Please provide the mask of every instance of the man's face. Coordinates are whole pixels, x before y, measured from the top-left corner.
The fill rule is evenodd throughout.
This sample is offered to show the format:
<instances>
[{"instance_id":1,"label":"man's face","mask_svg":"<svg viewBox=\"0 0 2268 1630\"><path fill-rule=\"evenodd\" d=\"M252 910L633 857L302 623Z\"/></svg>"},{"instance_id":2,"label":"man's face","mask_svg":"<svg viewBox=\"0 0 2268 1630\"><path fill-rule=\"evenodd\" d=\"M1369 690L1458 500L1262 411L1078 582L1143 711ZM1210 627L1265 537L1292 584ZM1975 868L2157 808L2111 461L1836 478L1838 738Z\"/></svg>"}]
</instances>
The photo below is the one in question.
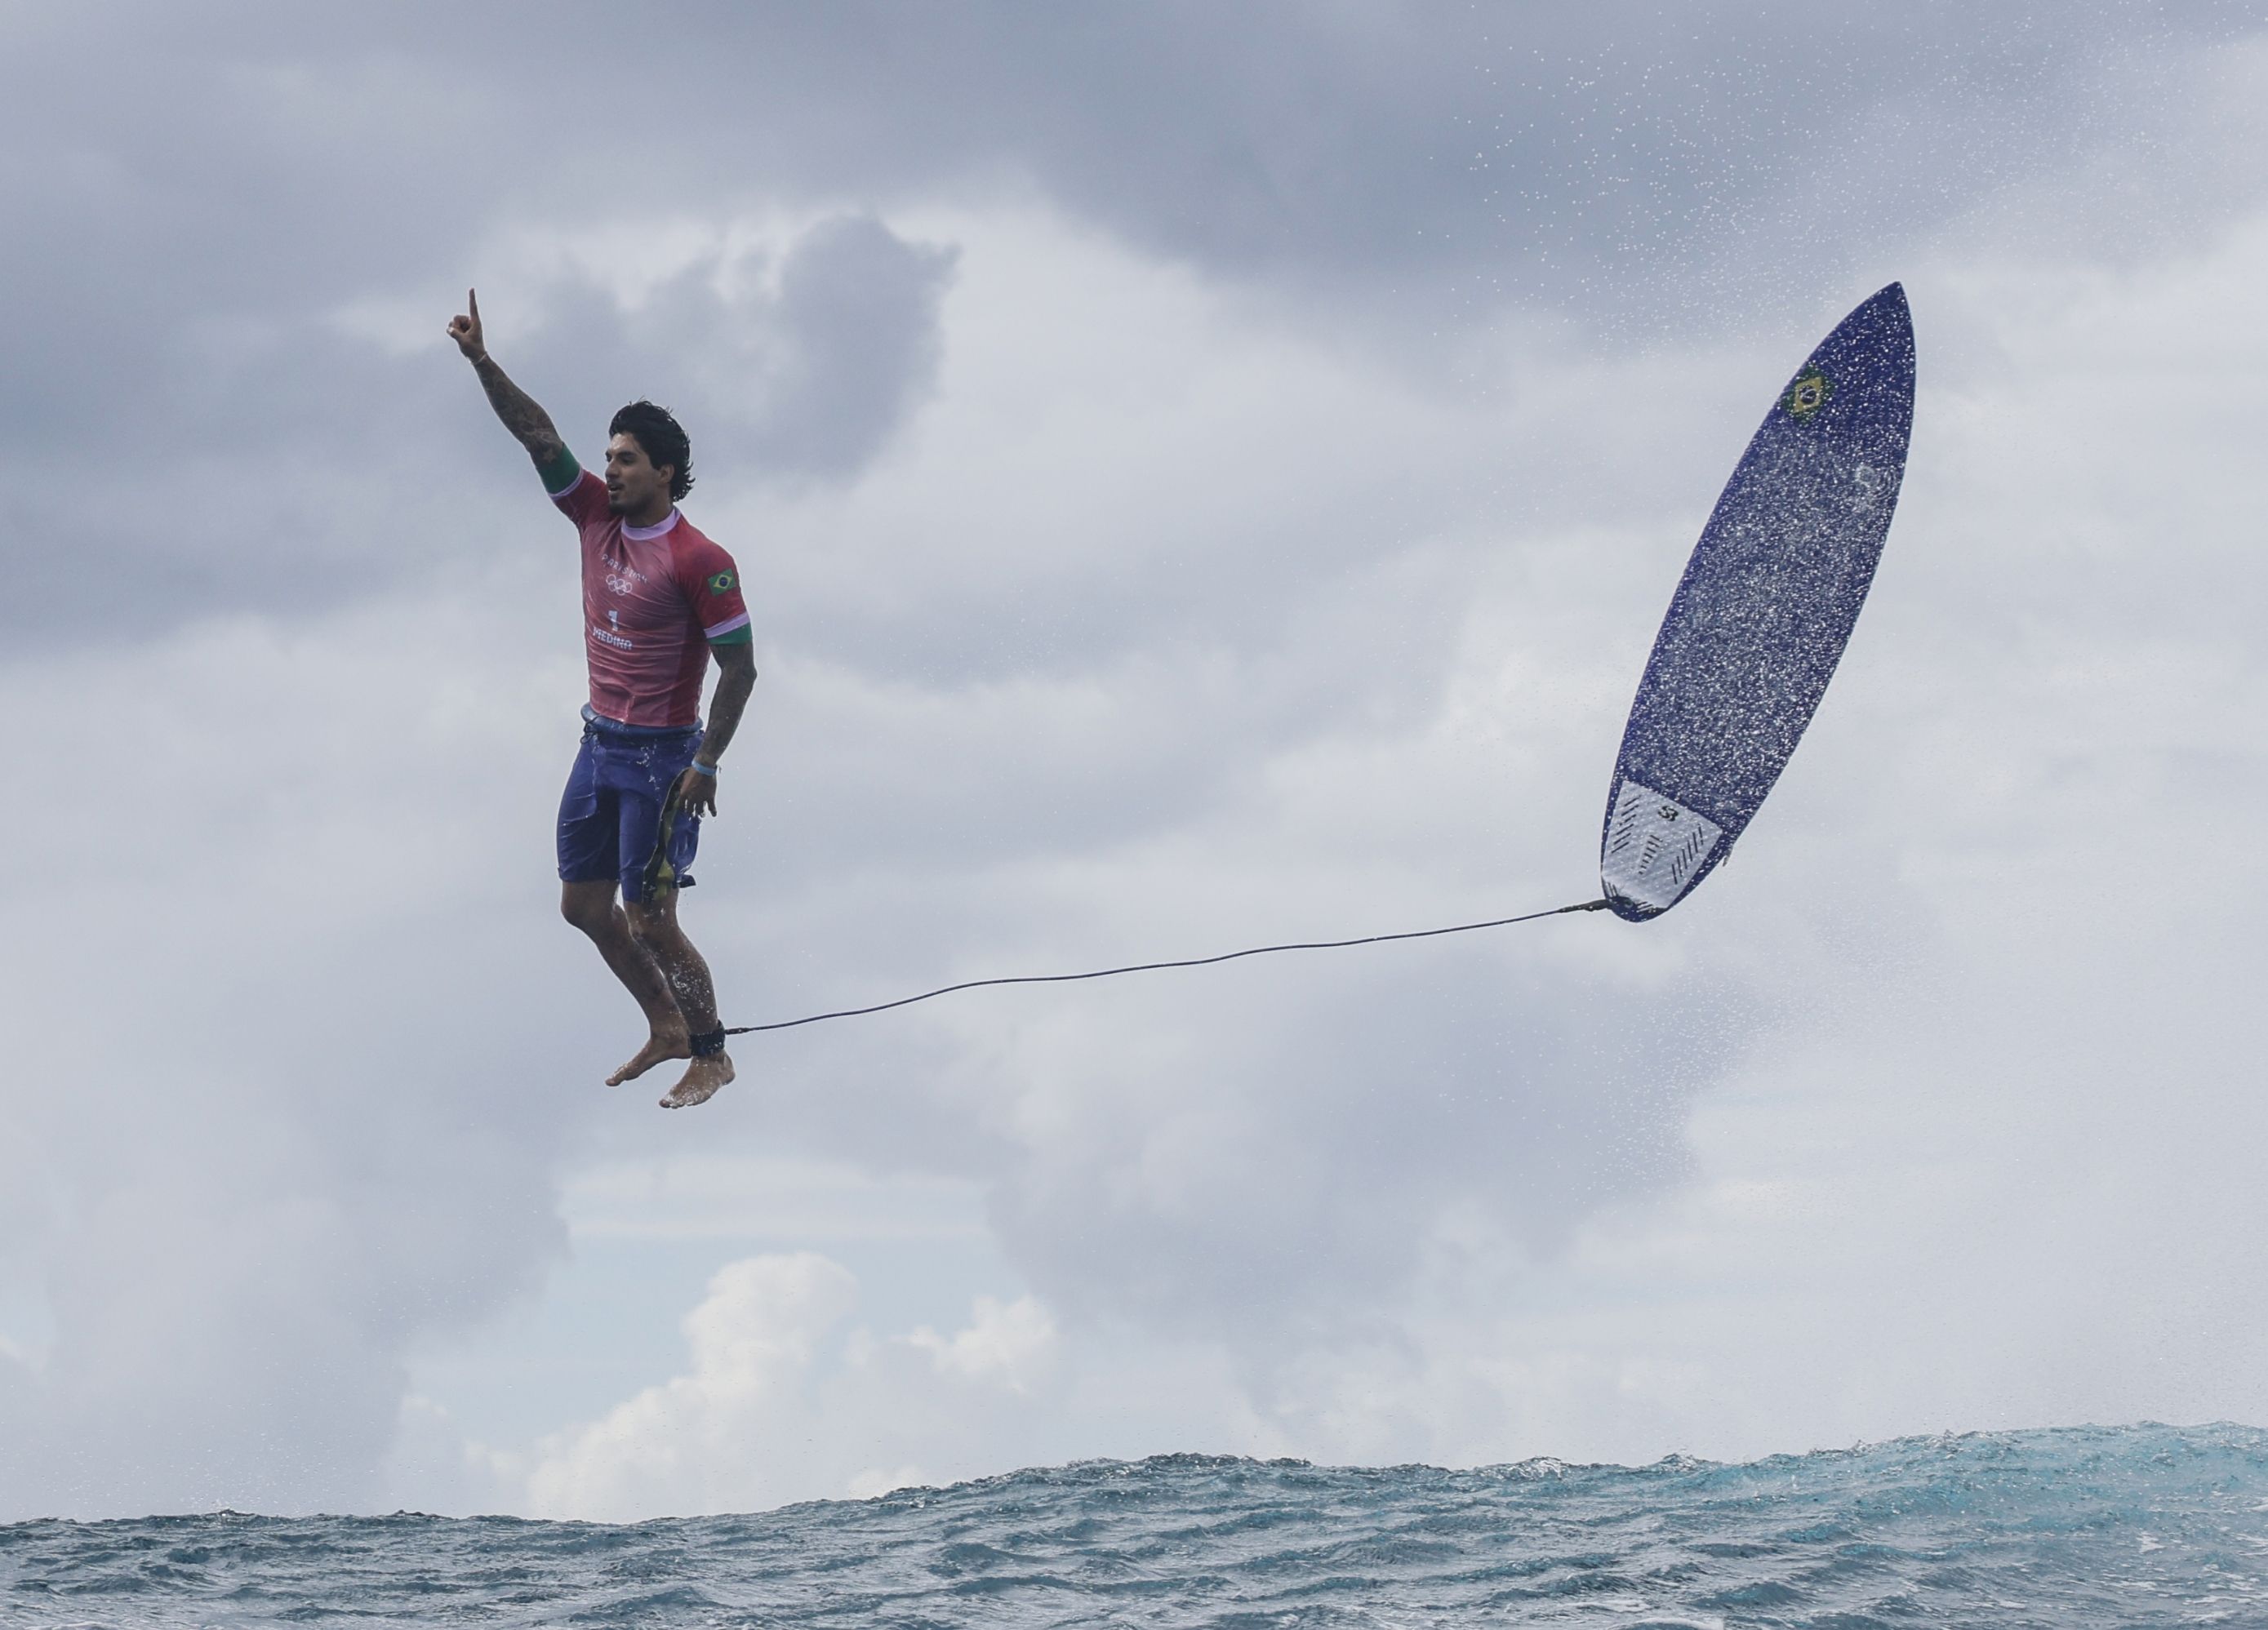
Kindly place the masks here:
<instances>
[{"instance_id":1,"label":"man's face","mask_svg":"<svg viewBox=\"0 0 2268 1630\"><path fill-rule=\"evenodd\" d=\"M670 502L669 488L674 469L653 465L638 442L627 433L614 435L608 446L605 480L610 512L616 515L645 513L658 507L666 510Z\"/></svg>"}]
</instances>

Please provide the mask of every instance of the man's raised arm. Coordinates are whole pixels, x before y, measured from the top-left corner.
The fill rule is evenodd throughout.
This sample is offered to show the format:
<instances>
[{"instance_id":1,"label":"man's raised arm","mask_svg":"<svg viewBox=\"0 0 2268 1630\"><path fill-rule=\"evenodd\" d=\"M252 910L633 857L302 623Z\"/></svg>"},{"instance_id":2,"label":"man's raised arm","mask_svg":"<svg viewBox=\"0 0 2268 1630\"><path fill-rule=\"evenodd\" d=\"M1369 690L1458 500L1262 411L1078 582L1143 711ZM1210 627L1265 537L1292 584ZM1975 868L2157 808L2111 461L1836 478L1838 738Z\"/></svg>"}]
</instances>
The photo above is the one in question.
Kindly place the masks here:
<instances>
[{"instance_id":1,"label":"man's raised arm","mask_svg":"<svg viewBox=\"0 0 2268 1630\"><path fill-rule=\"evenodd\" d=\"M468 290L468 313L453 318L446 331L475 370L498 418L529 453L538 471L549 476L567 452L549 415L514 384L486 352L475 295Z\"/></svg>"}]
</instances>

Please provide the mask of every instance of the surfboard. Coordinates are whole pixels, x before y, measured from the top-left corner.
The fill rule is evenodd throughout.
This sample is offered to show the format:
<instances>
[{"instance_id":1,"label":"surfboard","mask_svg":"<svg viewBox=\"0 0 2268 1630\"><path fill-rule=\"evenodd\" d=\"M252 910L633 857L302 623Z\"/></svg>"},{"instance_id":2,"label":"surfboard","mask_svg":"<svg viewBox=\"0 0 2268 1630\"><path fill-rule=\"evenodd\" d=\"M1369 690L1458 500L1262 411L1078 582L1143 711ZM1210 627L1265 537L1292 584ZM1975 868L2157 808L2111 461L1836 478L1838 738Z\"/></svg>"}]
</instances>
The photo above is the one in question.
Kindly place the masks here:
<instances>
[{"instance_id":1,"label":"surfboard","mask_svg":"<svg viewBox=\"0 0 2268 1630\"><path fill-rule=\"evenodd\" d=\"M1727 485L1686 565L1643 673L1614 767L1602 834L1601 884L1610 909L1627 921L1646 921L1671 909L1725 860L1786 766L1838 664L1872 584L1902 485L1911 421L1916 356L1910 311L1902 286L1894 283L1861 303L1813 351L1778 396Z\"/></svg>"}]
</instances>

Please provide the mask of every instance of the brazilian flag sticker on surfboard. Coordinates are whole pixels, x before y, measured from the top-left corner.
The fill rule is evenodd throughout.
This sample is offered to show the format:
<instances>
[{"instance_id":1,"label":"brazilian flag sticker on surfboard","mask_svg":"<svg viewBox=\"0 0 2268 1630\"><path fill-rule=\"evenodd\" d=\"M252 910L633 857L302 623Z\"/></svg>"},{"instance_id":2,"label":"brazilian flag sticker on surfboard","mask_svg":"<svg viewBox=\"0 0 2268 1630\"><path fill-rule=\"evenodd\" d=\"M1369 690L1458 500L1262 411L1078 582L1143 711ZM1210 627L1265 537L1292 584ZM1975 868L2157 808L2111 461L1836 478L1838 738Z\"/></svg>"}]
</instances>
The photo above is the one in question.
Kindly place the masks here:
<instances>
[{"instance_id":1,"label":"brazilian flag sticker on surfboard","mask_svg":"<svg viewBox=\"0 0 2268 1630\"><path fill-rule=\"evenodd\" d=\"M1791 416L1800 422L1807 420L1824 406L1832 393L1832 383L1823 373L1815 369L1807 369L1791 384L1780 405Z\"/></svg>"}]
</instances>

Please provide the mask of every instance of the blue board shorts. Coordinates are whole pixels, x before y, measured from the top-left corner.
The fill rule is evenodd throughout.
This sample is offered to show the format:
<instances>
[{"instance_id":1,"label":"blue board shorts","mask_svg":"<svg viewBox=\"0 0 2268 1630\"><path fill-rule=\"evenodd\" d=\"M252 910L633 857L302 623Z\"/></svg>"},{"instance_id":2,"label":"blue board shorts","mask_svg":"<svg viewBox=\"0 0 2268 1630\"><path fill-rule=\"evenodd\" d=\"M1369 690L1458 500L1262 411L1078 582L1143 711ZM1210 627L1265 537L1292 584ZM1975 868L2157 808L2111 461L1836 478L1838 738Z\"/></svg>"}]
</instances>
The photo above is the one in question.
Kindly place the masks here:
<instances>
[{"instance_id":1,"label":"blue board shorts","mask_svg":"<svg viewBox=\"0 0 2268 1630\"><path fill-rule=\"evenodd\" d=\"M557 820L558 874L563 882L618 880L625 901L641 902L644 872L655 846L663 804L671 788L695 755L704 735L699 724L674 730L642 729L622 725L585 709L584 735L561 801ZM679 811L668 855L681 888L694 883L687 871L698 848L699 817L688 810Z\"/></svg>"}]
</instances>

